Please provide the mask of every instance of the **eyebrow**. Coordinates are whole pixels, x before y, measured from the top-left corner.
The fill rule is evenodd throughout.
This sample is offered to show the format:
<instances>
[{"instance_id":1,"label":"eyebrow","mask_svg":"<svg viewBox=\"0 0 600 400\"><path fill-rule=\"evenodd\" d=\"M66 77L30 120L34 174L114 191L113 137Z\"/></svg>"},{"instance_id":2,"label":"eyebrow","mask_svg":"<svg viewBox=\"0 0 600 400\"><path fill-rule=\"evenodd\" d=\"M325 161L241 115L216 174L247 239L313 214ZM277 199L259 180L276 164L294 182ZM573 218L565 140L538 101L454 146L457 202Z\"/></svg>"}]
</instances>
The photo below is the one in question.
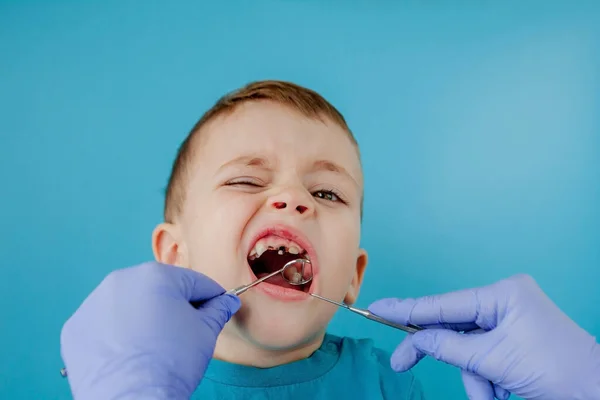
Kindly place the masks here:
<instances>
[{"instance_id":1,"label":"eyebrow","mask_svg":"<svg viewBox=\"0 0 600 400\"><path fill-rule=\"evenodd\" d=\"M358 186L360 186L354 177L343 167L337 164L327 160L319 160L314 163L312 170L315 171L328 171L343 175L345 176L353 182Z\"/></svg>"},{"instance_id":2,"label":"eyebrow","mask_svg":"<svg viewBox=\"0 0 600 400\"><path fill-rule=\"evenodd\" d=\"M224 164L219 168L219 172L226 168L237 165L240 165L248 167L256 167L262 169L270 169L271 165L267 159L263 157L255 155L244 155L231 160Z\"/></svg>"}]
</instances>

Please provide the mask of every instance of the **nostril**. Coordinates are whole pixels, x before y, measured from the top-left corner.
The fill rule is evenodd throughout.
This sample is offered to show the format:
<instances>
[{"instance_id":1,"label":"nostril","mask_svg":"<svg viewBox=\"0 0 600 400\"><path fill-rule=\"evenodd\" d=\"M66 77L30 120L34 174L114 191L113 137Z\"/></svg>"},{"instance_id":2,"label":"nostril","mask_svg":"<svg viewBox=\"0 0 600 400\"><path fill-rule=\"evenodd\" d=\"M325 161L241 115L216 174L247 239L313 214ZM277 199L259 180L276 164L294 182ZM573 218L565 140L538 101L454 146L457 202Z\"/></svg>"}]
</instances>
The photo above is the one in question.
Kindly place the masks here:
<instances>
[{"instance_id":1,"label":"nostril","mask_svg":"<svg viewBox=\"0 0 600 400\"><path fill-rule=\"evenodd\" d=\"M308 208L305 206L300 205L296 207L296 210L301 214L303 214Z\"/></svg>"},{"instance_id":2,"label":"nostril","mask_svg":"<svg viewBox=\"0 0 600 400\"><path fill-rule=\"evenodd\" d=\"M278 209L282 209L286 208L286 203L284 202L275 202L274 201L273 206Z\"/></svg>"}]
</instances>

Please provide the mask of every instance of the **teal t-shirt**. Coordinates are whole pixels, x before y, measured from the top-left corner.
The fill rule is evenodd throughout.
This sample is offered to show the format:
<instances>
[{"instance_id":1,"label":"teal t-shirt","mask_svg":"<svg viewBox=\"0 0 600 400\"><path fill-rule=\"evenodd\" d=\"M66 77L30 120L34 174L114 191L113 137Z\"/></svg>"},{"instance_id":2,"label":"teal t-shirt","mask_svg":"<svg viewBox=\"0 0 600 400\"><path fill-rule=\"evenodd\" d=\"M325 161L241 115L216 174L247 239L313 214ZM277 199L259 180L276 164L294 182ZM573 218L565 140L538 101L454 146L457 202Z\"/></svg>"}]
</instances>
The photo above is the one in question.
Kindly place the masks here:
<instances>
[{"instance_id":1,"label":"teal t-shirt","mask_svg":"<svg viewBox=\"0 0 600 400\"><path fill-rule=\"evenodd\" d=\"M304 399L365 399L424 400L424 395L420 385L411 372L397 373L391 369L388 354L374 347L372 340L343 338L327 334L320 348L308 358L287 364L270 368L258 368L227 363L219 360L212 360L202 381L192 398L197 400L212 399Z\"/></svg>"}]
</instances>

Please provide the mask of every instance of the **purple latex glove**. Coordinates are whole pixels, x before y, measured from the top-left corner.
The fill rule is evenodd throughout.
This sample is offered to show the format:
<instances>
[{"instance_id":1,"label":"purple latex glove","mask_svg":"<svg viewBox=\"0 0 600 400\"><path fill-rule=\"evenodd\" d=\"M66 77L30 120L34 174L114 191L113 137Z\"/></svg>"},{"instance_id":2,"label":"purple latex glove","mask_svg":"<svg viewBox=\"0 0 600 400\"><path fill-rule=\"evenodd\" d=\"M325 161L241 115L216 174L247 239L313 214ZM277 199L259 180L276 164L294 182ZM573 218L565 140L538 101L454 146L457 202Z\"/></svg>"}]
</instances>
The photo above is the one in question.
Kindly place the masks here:
<instances>
[{"instance_id":1,"label":"purple latex glove","mask_svg":"<svg viewBox=\"0 0 600 400\"><path fill-rule=\"evenodd\" d=\"M222 294L226 291L213 280L192 270L152 262L113 272L95 289L65 324L61 333L61 354L66 367L70 386L75 399L97 400L128 399L189 399L197 387L213 354L217 337L225 324L239 308L240 304L237 297ZM206 300L197 310L189 303Z\"/></svg>"},{"instance_id":2,"label":"purple latex glove","mask_svg":"<svg viewBox=\"0 0 600 400\"><path fill-rule=\"evenodd\" d=\"M543 292L531 277L519 275L485 287L417 299L383 299L372 304L368 309L373 313L401 324L411 323L421 325L427 329L408 336L396 349L390 362L395 371L407 371L426 355L461 368L463 381L469 399L478 400L506 399L513 393L526 399L547 400L583 400L600 399L600 346L593 337L578 326L562 312Z\"/></svg>"}]
</instances>

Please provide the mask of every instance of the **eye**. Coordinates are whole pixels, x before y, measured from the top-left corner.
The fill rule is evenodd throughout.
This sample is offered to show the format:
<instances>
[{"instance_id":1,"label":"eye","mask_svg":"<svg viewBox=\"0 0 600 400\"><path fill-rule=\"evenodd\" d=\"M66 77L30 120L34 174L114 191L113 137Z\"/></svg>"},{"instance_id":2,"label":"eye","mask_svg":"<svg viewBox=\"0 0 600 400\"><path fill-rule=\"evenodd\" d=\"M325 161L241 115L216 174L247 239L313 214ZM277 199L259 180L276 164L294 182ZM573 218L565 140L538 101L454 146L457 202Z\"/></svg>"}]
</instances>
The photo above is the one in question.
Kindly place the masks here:
<instances>
[{"instance_id":1,"label":"eye","mask_svg":"<svg viewBox=\"0 0 600 400\"><path fill-rule=\"evenodd\" d=\"M257 179L251 178L237 178L226 182L224 186L234 186L259 187L263 187L264 183L261 181Z\"/></svg>"},{"instance_id":2,"label":"eye","mask_svg":"<svg viewBox=\"0 0 600 400\"><path fill-rule=\"evenodd\" d=\"M321 190L314 192L314 196L322 199L334 202L338 202L338 201L343 203L343 201L338 194L331 190Z\"/></svg>"}]
</instances>

